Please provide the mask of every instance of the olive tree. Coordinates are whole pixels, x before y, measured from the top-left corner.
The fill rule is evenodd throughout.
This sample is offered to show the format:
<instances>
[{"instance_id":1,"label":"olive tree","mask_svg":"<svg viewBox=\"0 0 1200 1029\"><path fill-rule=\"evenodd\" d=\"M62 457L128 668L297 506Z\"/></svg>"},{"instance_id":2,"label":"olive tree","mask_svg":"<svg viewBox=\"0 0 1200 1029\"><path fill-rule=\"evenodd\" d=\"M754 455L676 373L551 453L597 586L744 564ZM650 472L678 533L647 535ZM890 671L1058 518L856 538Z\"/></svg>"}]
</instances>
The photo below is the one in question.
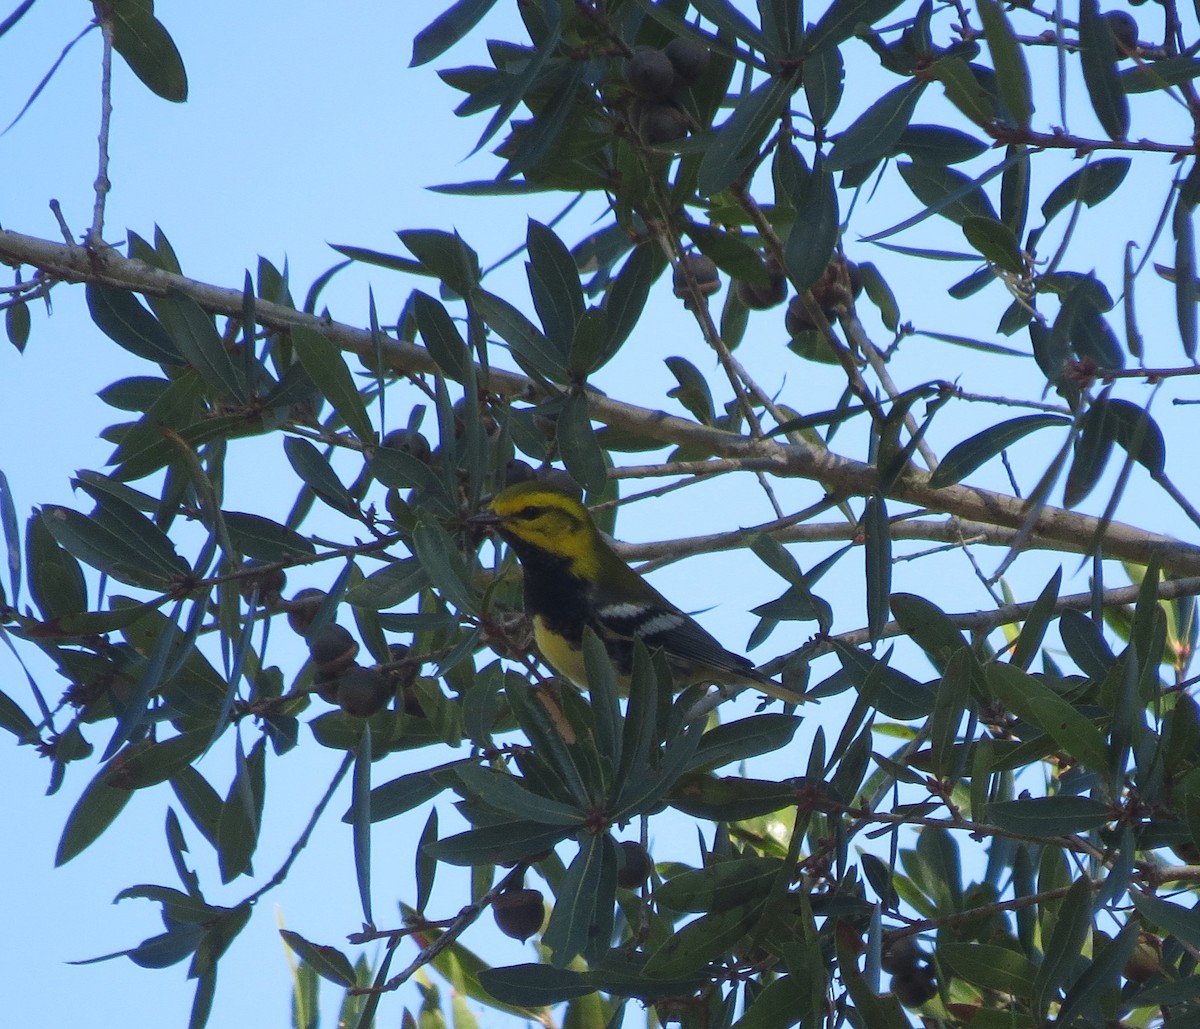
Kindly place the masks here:
<instances>
[{"instance_id":1,"label":"olive tree","mask_svg":"<svg viewBox=\"0 0 1200 1029\"><path fill-rule=\"evenodd\" d=\"M0 229L0 259L17 274L0 292L11 343L33 348L56 331L34 302L83 288L98 338L145 363L102 393L123 420L104 429L110 464L75 476L83 504L18 511L0 477L8 566L0 628L16 655L44 654L56 671L6 683L0 716L22 762L48 756L50 787L75 793L57 860L79 860L141 790L159 797L178 883L132 885L122 894L159 905L165 929L113 955L151 968L185 962L196 985L192 1024L207 1021L222 957L265 897L303 860L313 831L344 813L354 842L337 874L357 882L362 911L346 911L341 938L284 930L296 958L294 1021L310 1025L319 976L344 988L347 1025L401 1018L405 985L433 969L469 1001L520 1019L600 1029L641 1007L690 1027L991 1026L1197 1024L1200 923L1191 895L1200 872L1200 710L1191 695L1200 549L1154 525L1200 526L1178 478L1196 345L1200 24L1169 0L1142 11L903 0L758 0L521 0L521 38L481 40L477 28L496 0L458 0L412 40L412 64L435 63L478 131L470 180L429 185L460 198L467 226L510 198L559 199L561 210L483 258L469 228L404 226L396 253L350 244L298 302L277 266L200 282L163 233L106 244L111 62L122 61L160 98L186 99L184 60L147 0L96 0L91 28L102 36L100 160L90 227L61 241ZM579 490L607 533L669 493L683 519L617 551L648 571L678 563L720 597L710 555L768 571L747 649L776 648L763 668L810 702L800 707L673 683L660 654L639 648L627 697L619 696L600 645L585 638L591 693L558 682L533 647L514 557L470 520L508 482L549 477ZM285 768L316 747L344 755L281 868L253 871L265 804L290 802ZM378 905L379 823L417 813L397 922ZM353 319L335 320L321 304L331 279L350 263L372 270L374 297ZM659 405L645 403L639 333L670 334L672 387ZM232 507L266 455L284 470L288 511ZM204 847L242 900L218 905L196 869ZM655 831L684 824L686 856L655 860ZM931 295L947 290L954 324L931 325ZM951 563L987 600L967 606ZM466 893L445 884L451 865L471 869ZM1063 574L1084 564L1086 588L1064 593ZM497 946L487 924L538 949ZM1160 392L1177 403L1169 418L1149 411ZM0 26L16 37L28 0ZM450 67L452 47L486 63Z\"/></svg>"}]
</instances>

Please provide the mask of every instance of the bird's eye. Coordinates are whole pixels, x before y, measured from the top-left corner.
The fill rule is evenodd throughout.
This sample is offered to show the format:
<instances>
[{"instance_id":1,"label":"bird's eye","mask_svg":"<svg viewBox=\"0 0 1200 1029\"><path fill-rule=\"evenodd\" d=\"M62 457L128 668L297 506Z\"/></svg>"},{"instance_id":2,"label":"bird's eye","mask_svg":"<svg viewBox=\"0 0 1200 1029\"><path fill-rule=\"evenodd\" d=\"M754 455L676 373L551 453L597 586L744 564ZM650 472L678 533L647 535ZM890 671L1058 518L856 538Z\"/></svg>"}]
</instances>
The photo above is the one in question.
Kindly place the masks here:
<instances>
[{"instance_id":1,"label":"bird's eye","mask_svg":"<svg viewBox=\"0 0 1200 1029\"><path fill-rule=\"evenodd\" d=\"M544 513L544 508L536 506L530 506L515 512L515 517L528 521L538 518Z\"/></svg>"}]
</instances>

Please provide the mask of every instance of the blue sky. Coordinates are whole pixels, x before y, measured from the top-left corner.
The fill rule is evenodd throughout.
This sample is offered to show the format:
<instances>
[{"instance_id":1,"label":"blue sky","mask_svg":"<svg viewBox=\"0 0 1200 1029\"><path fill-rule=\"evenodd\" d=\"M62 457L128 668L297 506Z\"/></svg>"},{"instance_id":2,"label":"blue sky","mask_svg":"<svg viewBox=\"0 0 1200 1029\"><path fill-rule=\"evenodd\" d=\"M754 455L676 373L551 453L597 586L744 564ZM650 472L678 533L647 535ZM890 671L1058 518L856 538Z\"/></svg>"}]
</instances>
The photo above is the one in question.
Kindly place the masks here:
<instances>
[{"instance_id":1,"label":"blue sky","mask_svg":"<svg viewBox=\"0 0 1200 1029\"><path fill-rule=\"evenodd\" d=\"M481 201L439 196L425 186L493 175L497 164L486 154L464 161L483 126L451 115L461 96L441 84L431 67L408 69L411 39L430 17L431 5L361 1L353 4L211 2L197 5L160 1L156 10L176 40L190 72L190 101L178 107L151 96L118 61L106 239L118 243L127 227L148 238L161 225L192 278L237 288L260 254L289 267L295 295L338 259L329 242L399 251L398 227L457 228L489 264L524 238L526 217L550 218L566 202L560 197ZM75 767L59 795L43 797L48 766L27 750L6 751L9 840L0 851L7 947L0 1023L184 1025L192 996L181 966L155 973L121 961L81 968L64 963L130 947L158 931L157 908L143 901L109 902L134 883L175 883L163 837L166 788L139 794L107 836L62 869L52 867L61 826L92 768ZM103 468L111 448L96 433L120 417L94 395L114 378L153 371L109 344L89 323L81 289L55 289L53 315L37 310L26 354L0 344L0 391L5 429L0 458L22 517L33 504L75 503L68 481L75 468ZM58 239L48 201L55 197L76 234L90 221L99 101L99 39L94 33L77 46L24 119L0 139L7 188L0 198L0 222L8 229ZM360 923L348 829L334 822L315 841L285 887L268 896L222 966L212 1025L286 1024L289 980L272 906L288 926L318 941L337 944ZM743 555L724 555L669 568L655 583L692 609L731 647L741 646L755 621L743 611L780 591L778 581ZM949 300L944 288L966 271L960 266L916 265L850 238L849 255L878 262L901 301L904 317L925 328L988 339L1007 301L996 286L968 305ZM708 373L713 364L675 301L664 294L599 386L619 395L678 412L663 396L673 382L661 358L680 352ZM339 758L302 737L302 746L270 768L267 820L255 868L267 876L280 864ZM40 4L1 42L6 122L84 22L86 7ZM1036 396L1036 371L1027 359L992 359L917 338L904 344L895 375L902 383L957 377L968 390ZM765 501L745 480L706 487L706 504L683 508L674 500L622 521L621 536L638 540L700 533L769 518ZM782 401L802 410L830 407L840 389L832 372L798 362L784 351L779 317L755 319L739 356ZM1152 158L1152 176L1127 182L1119 240L1102 217L1084 217L1068 266L1114 278L1126 232L1144 245L1162 202L1163 164ZM383 924L395 910L393 898L411 899L412 851L427 810L383 824L375 835L376 909ZM260 448L249 443L228 506L283 516L296 489L276 439ZM961 554L895 566L895 589L930 594L955 611L987 606L988 600ZM324 295L336 319L365 326L369 285L385 321L393 319L414 283L372 269L350 269ZM1170 286L1143 279L1142 327L1152 364L1182 364ZM1196 533L1137 470L1123 516L1190 539ZM919 208L893 171L864 205L858 235L886 227ZM472 37L433 67L480 62L484 37L522 38L511 13L498 9ZM934 428L936 450L1014 412L967 406ZM843 631L861 625L862 579L848 574L827 585ZM1178 137L1183 120L1169 105L1135 108L1135 136ZM1059 561L1033 558L1019 563L1010 580L1019 598L1034 597ZM963 249L958 229L934 218L907 244ZM1163 397L1155 407L1170 441L1192 431L1193 408L1170 408ZM465 941L500 961L526 960L521 950L482 929ZM438 912L451 913L463 900L466 878L441 870ZM3 652L0 689L31 707L20 666ZM497 274L495 289L527 308L519 260ZM602 211L594 204L569 218L563 231L569 243L586 234ZM271 656L290 676L305 658L302 647L280 638ZM1195 465L1179 452L1167 467L1185 493L1196 494ZM232 767L231 753L217 748L203 768L223 791ZM1071 126L1081 133L1098 132L1085 100L1072 91ZM215 865L192 830L193 855L205 882L216 882ZM691 832L662 842L655 856L690 856ZM379 783L418 766L420 755L382 762ZM1066 558L1064 593L1087 588L1076 558ZM918 111L920 121L935 121L946 109L931 89ZM45 662L29 665L51 697L63 688ZM210 895L216 903L233 903L252 888L237 882ZM797 774L806 758L803 749L781 757L776 774ZM860 458L866 448L854 429L836 441L844 453ZM810 715L802 741L823 718L837 731L836 706ZM812 500L816 487L792 484L785 497ZM882 76L869 54L862 66L873 90ZM807 568L828 551L814 546L796 555ZM974 480L1006 488L999 466ZM1031 447L1022 453L1034 478L1042 456ZM1145 403L1146 388L1129 384L1120 394ZM863 104L848 96L837 129ZM1051 100L1036 124L1057 124ZM1060 178L1073 167L1065 155L1056 160ZM869 330L887 339L877 320L865 315ZM1035 198L1058 180L1037 179ZM912 674L926 674L910 653Z\"/></svg>"}]
</instances>

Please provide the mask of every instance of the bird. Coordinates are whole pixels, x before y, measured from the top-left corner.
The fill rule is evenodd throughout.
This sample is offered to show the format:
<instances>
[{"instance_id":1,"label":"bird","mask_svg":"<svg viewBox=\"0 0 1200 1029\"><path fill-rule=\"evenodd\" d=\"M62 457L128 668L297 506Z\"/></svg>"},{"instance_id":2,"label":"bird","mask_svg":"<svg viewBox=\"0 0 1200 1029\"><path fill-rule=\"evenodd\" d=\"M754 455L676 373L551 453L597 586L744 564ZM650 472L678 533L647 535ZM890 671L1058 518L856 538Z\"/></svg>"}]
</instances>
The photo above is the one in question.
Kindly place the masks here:
<instances>
[{"instance_id":1,"label":"bird","mask_svg":"<svg viewBox=\"0 0 1200 1029\"><path fill-rule=\"evenodd\" d=\"M761 673L748 658L727 650L693 618L674 605L620 557L594 523L586 506L568 489L553 482L532 479L505 487L492 498L486 509L470 519L472 524L494 531L512 547L523 568L524 608L531 621L538 650L553 670L583 690L589 688L583 653L583 633L589 626L605 646L622 692L627 693L635 641L640 638L649 649L662 649L678 690L697 683L738 688L754 688L792 705L806 699Z\"/></svg>"}]
</instances>

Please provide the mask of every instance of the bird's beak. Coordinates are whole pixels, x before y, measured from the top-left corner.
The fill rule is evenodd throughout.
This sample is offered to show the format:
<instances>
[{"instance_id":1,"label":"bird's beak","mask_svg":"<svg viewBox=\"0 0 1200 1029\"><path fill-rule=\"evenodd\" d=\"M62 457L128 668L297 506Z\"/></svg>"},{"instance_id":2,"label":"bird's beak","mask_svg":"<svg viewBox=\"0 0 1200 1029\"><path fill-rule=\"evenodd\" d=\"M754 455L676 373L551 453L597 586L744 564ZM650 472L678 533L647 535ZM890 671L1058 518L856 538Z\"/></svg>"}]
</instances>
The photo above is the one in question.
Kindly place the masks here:
<instances>
[{"instance_id":1,"label":"bird's beak","mask_svg":"<svg viewBox=\"0 0 1200 1029\"><path fill-rule=\"evenodd\" d=\"M501 524L502 519L489 509L477 513L469 517L466 521L469 525L485 529L493 528Z\"/></svg>"}]
</instances>

